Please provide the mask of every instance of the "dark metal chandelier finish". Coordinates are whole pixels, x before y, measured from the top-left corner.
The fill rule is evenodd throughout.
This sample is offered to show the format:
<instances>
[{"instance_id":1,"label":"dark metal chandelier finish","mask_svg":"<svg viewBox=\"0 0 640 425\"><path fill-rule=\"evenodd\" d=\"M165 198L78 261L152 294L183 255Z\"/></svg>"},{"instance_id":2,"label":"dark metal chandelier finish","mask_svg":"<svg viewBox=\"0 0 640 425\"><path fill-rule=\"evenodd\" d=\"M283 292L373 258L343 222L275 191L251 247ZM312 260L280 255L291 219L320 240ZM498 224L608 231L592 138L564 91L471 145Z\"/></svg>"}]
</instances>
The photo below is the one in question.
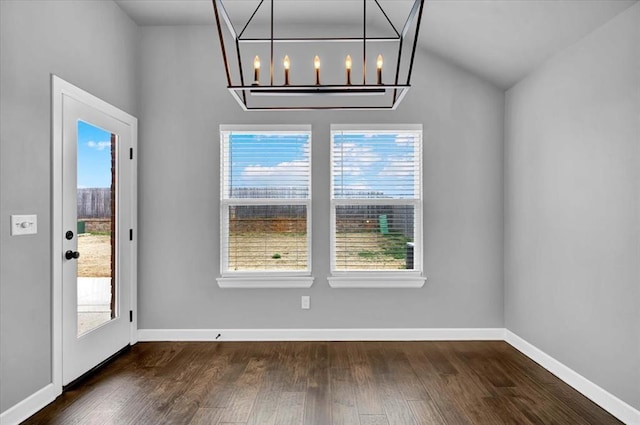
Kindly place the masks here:
<instances>
[{"instance_id":1,"label":"dark metal chandelier finish","mask_svg":"<svg viewBox=\"0 0 640 425\"><path fill-rule=\"evenodd\" d=\"M275 35L274 17L281 6L277 0L259 0L256 7L247 20L235 25L228 11L230 5L237 8L241 3L233 0L212 0L227 82L227 88L244 110L392 110L397 108L409 89L424 2L420 0L406 1L410 6L401 26L396 26L379 0L361 0L361 15L354 17L362 36L287 36ZM321 58L316 54L312 60L308 55L322 49L333 65L326 85L321 82L326 79L321 73ZM260 12L264 14L262 26L268 35L257 36L248 34L247 29L257 21L256 16ZM370 21L376 12L389 35L375 36ZM341 84L336 75L343 75L334 64L347 51L345 62L346 77ZM275 56L284 53L283 68L284 79L280 80L276 65L283 58ZM265 54L269 57L266 75L261 82L260 73ZM375 58L376 71L375 78L368 78L372 68L370 60ZM291 84L294 76L300 80L304 75L310 79L300 84ZM295 70L290 58L295 53L299 54ZM384 61L389 62L383 79L383 49L385 53ZM361 67L361 78L356 72L352 73L356 67ZM257 55L258 50L263 54L263 60ZM358 55L356 60L352 60L352 55ZM322 0L315 1L322 5Z\"/></svg>"}]
</instances>

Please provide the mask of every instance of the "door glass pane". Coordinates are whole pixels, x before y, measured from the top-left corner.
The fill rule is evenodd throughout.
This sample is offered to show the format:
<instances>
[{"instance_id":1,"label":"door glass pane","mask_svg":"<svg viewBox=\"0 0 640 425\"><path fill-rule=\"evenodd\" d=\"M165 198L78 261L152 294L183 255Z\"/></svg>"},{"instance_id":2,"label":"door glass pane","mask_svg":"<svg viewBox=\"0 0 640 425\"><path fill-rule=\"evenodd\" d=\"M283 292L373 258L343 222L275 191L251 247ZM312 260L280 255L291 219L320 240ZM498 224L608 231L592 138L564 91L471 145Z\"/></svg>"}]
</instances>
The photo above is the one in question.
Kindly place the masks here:
<instances>
[{"instance_id":1,"label":"door glass pane","mask_svg":"<svg viewBox=\"0 0 640 425\"><path fill-rule=\"evenodd\" d=\"M117 136L109 132L82 121L78 121L77 128L77 236L79 257L77 261L77 290L78 336L86 333L117 317L116 300L116 215Z\"/></svg>"}]
</instances>

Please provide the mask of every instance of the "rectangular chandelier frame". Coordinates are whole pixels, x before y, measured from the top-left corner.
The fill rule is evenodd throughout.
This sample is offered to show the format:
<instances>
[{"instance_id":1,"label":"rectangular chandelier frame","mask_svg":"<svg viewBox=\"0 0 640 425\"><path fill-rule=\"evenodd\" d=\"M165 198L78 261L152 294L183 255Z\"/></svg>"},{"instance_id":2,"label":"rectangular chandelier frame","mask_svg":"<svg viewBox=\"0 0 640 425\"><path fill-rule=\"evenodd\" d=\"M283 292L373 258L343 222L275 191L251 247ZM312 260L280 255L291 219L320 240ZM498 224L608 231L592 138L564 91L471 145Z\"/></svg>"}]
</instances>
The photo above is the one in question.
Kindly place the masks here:
<instances>
[{"instance_id":1,"label":"rectangular chandelier frame","mask_svg":"<svg viewBox=\"0 0 640 425\"><path fill-rule=\"evenodd\" d=\"M274 37L274 0L260 0L258 5L240 31L236 30L224 4L225 0L212 0L227 82L227 88L244 111L315 110L395 110L409 90L424 3L424 0L414 0L407 19L399 30L394 25L378 0L362 0L362 37ZM367 42L394 43L398 44L393 84L382 84L380 75L376 84L345 84L341 85L331 84L299 85L288 84L282 85L274 85L274 46L281 43L362 43L363 81L366 81ZM252 44L268 44L270 56L269 67L269 85L248 84L243 71L241 51L241 46ZM338 104L320 105L287 105L284 98L291 97L309 96L362 98L383 95L389 97L389 101L376 105L351 104L347 101ZM381 12L395 35L388 37L367 37L367 3L375 4ZM266 37L248 37L243 34L256 15L264 2L270 5L270 35ZM410 56L405 77L401 75L401 61L403 57L403 48L407 42L413 43L409 46ZM262 98L280 98L279 103L271 105L253 105L248 101L254 96ZM228 54L234 50L238 61L238 71L233 79ZM223 20L232 38L232 46L226 46L221 21ZM415 29L413 37L406 37L415 22Z\"/></svg>"}]
</instances>

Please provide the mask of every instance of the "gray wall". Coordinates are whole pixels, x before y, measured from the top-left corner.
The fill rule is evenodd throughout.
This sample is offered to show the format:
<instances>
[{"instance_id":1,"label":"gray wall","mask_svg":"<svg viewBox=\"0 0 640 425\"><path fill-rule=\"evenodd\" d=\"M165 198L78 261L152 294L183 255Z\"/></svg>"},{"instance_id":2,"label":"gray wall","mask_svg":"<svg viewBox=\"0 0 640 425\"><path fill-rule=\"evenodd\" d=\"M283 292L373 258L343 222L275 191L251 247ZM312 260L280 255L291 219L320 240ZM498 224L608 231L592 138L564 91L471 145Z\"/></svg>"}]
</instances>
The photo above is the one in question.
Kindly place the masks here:
<instances>
[{"instance_id":1,"label":"gray wall","mask_svg":"<svg viewBox=\"0 0 640 425\"><path fill-rule=\"evenodd\" d=\"M503 167L503 92L466 72L419 51L411 90L396 112L242 112L226 89L215 27L145 27L141 30L140 79L139 246L139 325L140 329L254 328L503 327ZM422 123L424 127L425 273L429 278L424 288L415 290L330 290L326 278L329 272L329 129L330 123ZM219 124L306 123L313 125L313 274L317 280L310 290L259 290L219 289L214 278L219 277ZM311 311L300 310L301 294L311 295Z\"/></svg>"},{"instance_id":2,"label":"gray wall","mask_svg":"<svg viewBox=\"0 0 640 425\"><path fill-rule=\"evenodd\" d=\"M412 89L396 112L242 113L225 88L214 27L138 27L112 2L4 1L0 2L0 217L0 412L51 382L50 72L56 74L140 118L139 327L144 329L213 328L476 327L506 327L634 406L640 409L640 287L640 177L640 99L639 4L555 58L507 93L506 129L509 142L503 147L504 93L469 73L419 50ZM424 127L425 287L417 290L330 290L325 279L329 273L329 127L331 123L422 123ZM219 157L218 125L231 124L309 123L313 125L313 269L316 282L310 290L220 290L214 280L219 274ZM9 214L38 213L39 235L23 237L9 237ZM298 307L302 293L312 295L312 309L304 312Z\"/></svg>"},{"instance_id":3,"label":"gray wall","mask_svg":"<svg viewBox=\"0 0 640 425\"><path fill-rule=\"evenodd\" d=\"M565 51L560 53L507 93L506 145L505 310L507 328L636 408L640 408L640 50L640 4L637 4Z\"/></svg>"},{"instance_id":4,"label":"gray wall","mask_svg":"<svg viewBox=\"0 0 640 425\"><path fill-rule=\"evenodd\" d=\"M0 412L5 410L51 382L51 315L50 128L50 74L53 73L136 116L137 110L135 70L137 44L137 27L113 2L59 1L13 1L1 0L0 5L0 177L1 187L0 266ZM38 216L38 235L9 237L9 215L35 212Z\"/></svg>"}]
</instances>

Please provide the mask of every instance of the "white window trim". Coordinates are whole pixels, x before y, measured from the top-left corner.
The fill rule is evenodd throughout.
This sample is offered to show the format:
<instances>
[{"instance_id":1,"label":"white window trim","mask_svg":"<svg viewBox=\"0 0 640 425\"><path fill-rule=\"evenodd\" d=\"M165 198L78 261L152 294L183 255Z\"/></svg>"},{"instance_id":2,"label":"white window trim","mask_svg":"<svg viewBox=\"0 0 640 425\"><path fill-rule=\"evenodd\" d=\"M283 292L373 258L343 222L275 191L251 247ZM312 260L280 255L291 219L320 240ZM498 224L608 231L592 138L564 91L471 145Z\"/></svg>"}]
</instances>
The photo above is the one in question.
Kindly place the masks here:
<instances>
[{"instance_id":1,"label":"white window trim","mask_svg":"<svg viewBox=\"0 0 640 425\"><path fill-rule=\"evenodd\" d=\"M327 278L330 287L338 289L343 288L386 288L390 289L409 288L419 288L423 287L427 279L423 274L423 214L422 210L423 200L423 159L420 155L420 164L419 175L415 177L420 180L419 189L419 198L411 200L389 199L334 199L334 176L331 172L330 203L330 260L331 274ZM414 241L416 248L414 252L414 264L418 270L397 271L393 270L352 270L348 271L336 270L336 248L335 209L337 205L377 204L392 205L406 205L411 202L414 206L414 229L420 229L414 233ZM331 144L333 144L333 133L341 131L352 132L387 132L392 133L400 131L416 131L423 134L423 126L419 124L332 124L330 130ZM333 146L331 146L331 157L330 164L333 164ZM424 150L418 146L421 155Z\"/></svg>"},{"instance_id":2,"label":"white window trim","mask_svg":"<svg viewBox=\"0 0 640 425\"><path fill-rule=\"evenodd\" d=\"M255 277L221 277L216 279L220 288L224 288L265 289L279 288L283 289L302 288L309 288L313 285L314 277L308 276L290 277L292 276L272 277L257 276Z\"/></svg>"},{"instance_id":3,"label":"white window trim","mask_svg":"<svg viewBox=\"0 0 640 425\"><path fill-rule=\"evenodd\" d=\"M341 289L348 288L386 288L390 289L409 288L419 288L423 287L426 281L426 277L424 277L419 274L412 276L392 274L385 276L375 275L377 276L368 276L363 272L354 272L347 276L340 276L335 274L327 278L329 284L331 288Z\"/></svg>"},{"instance_id":4,"label":"white window trim","mask_svg":"<svg viewBox=\"0 0 640 425\"><path fill-rule=\"evenodd\" d=\"M400 131L416 131L423 132L423 124L401 124L393 123L387 124L381 123L383 124L331 124L330 132L339 131L366 132L374 131L382 133L386 132L393 133Z\"/></svg>"},{"instance_id":5,"label":"white window trim","mask_svg":"<svg viewBox=\"0 0 640 425\"><path fill-rule=\"evenodd\" d=\"M224 190L225 186L224 175L220 180L220 277L215 280L220 288L266 289L277 288L289 289L296 288L308 288L312 286L314 279L311 275L312 271L312 242L311 238L312 220L311 206L312 192L312 159L310 151L309 174L309 198L284 200L272 199L224 199ZM229 238L227 222L229 206L238 205L253 205L306 205L307 217L307 269L287 271L280 270L274 271L263 270L251 271L228 271L228 261L223 244ZM280 133L295 132L309 132L311 144L313 137L311 125L220 125L219 134L226 132L243 133L266 132ZM224 141L220 139L220 172L225 168L222 152Z\"/></svg>"}]
</instances>

